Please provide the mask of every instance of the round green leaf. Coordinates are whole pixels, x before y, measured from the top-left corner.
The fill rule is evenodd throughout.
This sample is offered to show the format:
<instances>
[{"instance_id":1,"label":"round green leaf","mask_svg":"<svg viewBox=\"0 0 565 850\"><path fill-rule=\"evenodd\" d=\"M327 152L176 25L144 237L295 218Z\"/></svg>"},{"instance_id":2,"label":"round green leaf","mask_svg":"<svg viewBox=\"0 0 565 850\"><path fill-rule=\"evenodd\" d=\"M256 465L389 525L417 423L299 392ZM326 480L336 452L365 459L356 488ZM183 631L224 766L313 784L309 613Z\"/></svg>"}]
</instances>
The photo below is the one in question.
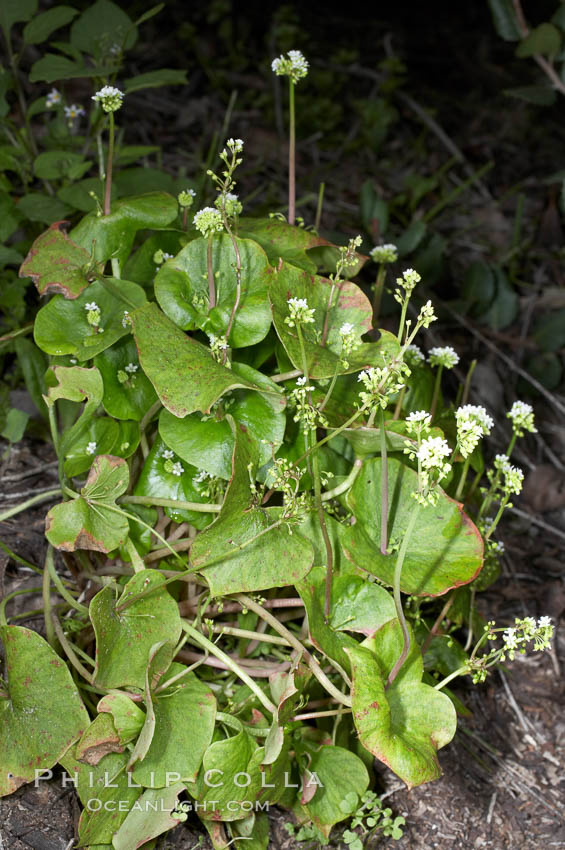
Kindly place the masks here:
<instances>
[{"instance_id":1,"label":"round green leaf","mask_svg":"<svg viewBox=\"0 0 565 850\"><path fill-rule=\"evenodd\" d=\"M124 587L122 594L118 598L116 586L105 586L90 603L90 616L96 636L96 657L95 680L97 685L104 688L116 688L131 687L144 688L147 663L151 648L157 643L163 641L176 645L181 633L181 623L177 604L165 586L159 589L165 579L162 574L154 570L143 570L132 577ZM136 601L122 611L115 610L120 603L127 601L128 597L151 588L156 588L151 594Z\"/></svg>"},{"instance_id":2,"label":"round green leaf","mask_svg":"<svg viewBox=\"0 0 565 850\"><path fill-rule=\"evenodd\" d=\"M363 343L359 340L372 326L372 309L369 301L358 286L347 281L342 281L335 287L329 279L315 276L284 263L272 275L269 293L272 305L273 319L278 336L295 368L303 370L303 360L296 327L289 327L285 320L289 315L288 299L293 297L307 300L309 307L314 309L314 322L302 326L302 333L309 376L315 379L330 378L337 374L359 371L365 368L384 365L386 356L389 361L400 351L396 337L386 331L381 331L381 339L376 343ZM344 323L353 324L359 347L347 357L349 367L340 366L339 360L342 349L342 337L339 331ZM326 316L328 329L326 341L322 346Z\"/></svg>"},{"instance_id":3,"label":"round green leaf","mask_svg":"<svg viewBox=\"0 0 565 850\"><path fill-rule=\"evenodd\" d=\"M136 346L132 336L127 335L95 358L95 364L101 373L104 383L103 405L108 414L118 419L140 421L157 399L153 386L140 368Z\"/></svg>"},{"instance_id":4,"label":"round green leaf","mask_svg":"<svg viewBox=\"0 0 565 850\"><path fill-rule=\"evenodd\" d=\"M318 751L314 752L305 774L305 782L314 780L313 773L320 782L313 797L305 806L309 816L324 835L328 838L332 825L350 817L356 807L359 797L367 790L369 783L369 775L365 766L358 756L340 746L321 746ZM345 799L352 791L356 801L349 801L343 806Z\"/></svg>"},{"instance_id":5,"label":"round green leaf","mask_svg":"<svg viewBox=\"0 0 565 850\"><path fill-rule=\"evenodd\" d=\"M146 787L157 788L170 784L168 777L172 772L179 773L182 782L194 782L206 750L211 743L214 730L216 713L216 700L211 690L192 673L187 673L167 690L155 696L153 702L155 718L155 729L149 749L143 760L137 763L133 771L133 780ZM173 663L166 673L167 679L187 669L181 664Z\"/></svg>"},{"instance_id":6,"label":"round green leaf","mask_svg":"<svg viewBox=\"0 0 565 850\"><path fill-rule=\"evenodd\" d=\"M92 284L73 300L69 300L58 294L37 313L34 330L34 337L38 346L49 354L58 355L71 354L81 361L90 359L111 346L119 339L129 333L129 326L123 324L124 312L132 311L132 304L138 306L145 303L146 297L142 288L133 282L108 278L103 282L97 281ZM88 323L86 305L93 302L97 304L101 314L99 330Z\"/></svg>"},{"instance_id":7,"label":"round green leaf","mask_svg":"<svg viewBox=\"0 0 565 850\"><path fill-rule=\"evenodd\" d=\"M73 179L79 179L92 165L92 161L85 161L81 154L63 150L61 151L49 151L39 154L34 161L33 166L35 175L41 179L56 180L66 177Z\"/></svg>"},{"instance_id":8,"label":"round green leaf","mask_svg":"<svg viewBox=\"0 0 565 850\"><path fill-rule=\"evenodd\" d=\"M19 277L31 277L40 295L50 292L59 292L69 299L77 298L89 284L85 272L90 260L88 253L68 237L62 227L61 222L57 222L35 240L19 271Z\"/></svg>"},{"instance_id":9,"label":"round green leaf","mask_svg":"<svg viewBox=\"0 0 565 850\"><path fill-rule=\"evenodd\" d=\"M134 491L134 495L194 502L205 503L211 501L202 495L198 483L194 481L199 471L196 467L185 462L181 463L182 475L177 475L167 470L167 461L173 464L180 463L179 457L166 458L163 453L168 450L168 445L161 440L158 436L145 462ZM213 514L208 514L182 509L164 508L165 512L176 522L188 521L198 529L206 527L213 520ZM164 411L162 417L168 412ZM184 422L187 420L174 420Z\"/></svg>"},{"instance_id":10,"label":"round green leaf","mask_svg":"<svg viewBox=\"0 0 565 850\"><path fill-rule=\"evenodd\" d=\"M82 734L90 721L74 682L66 665L40 635L25 628L14 626L2 626L0 632L5 651L5 677L7 681L7 698L0 697L0 796L8 795L34 778L36 769L47 769L53 767L64 753Z\"/></svg>"},{"instance_id":11,"label":"round green leaf","mask_svg":"<svg viewBox=\"0 0 565 850\"><path fill-rule=\"evenodd\" d=\"M137 40L137 30L128 14L110 0L97 0L94 4L88 6L78 19L73 24L71 30L71 44L80 51L98 57L105 54L111 45L116 44L125 49L131 48Z\"/></svg>"},{"instance_id":12,"label":"round green leaf","mask_svg":"<svg viewBox=\"0 0 565 850\"><path fill-rule=\"evenodd\" d=\"M164 229L176 219L178 212L177 200L164 192L151 192L134 197L129 197L115 202L109 215L101 216L94 212L87 214L72 231L70 235L73 240L94 255L95 260L104 262L112 258L117 258L122 266L130 253L137 231L143 229Z\"/></svg>"},{"instance_id":13,"label":"round green leaf","mask_svg":"<svg viewBox=\"0 0 565 850\"><path fill-rule=\"evenodd\" d=\"M403 644L402 631L398 620L393 620L383 626L365 646L347 649L352 669L352 700L353 718L360 740L364 747L393 770L410 788L442 776L436 751L450 742L456 730L456 711L448 696L421 682L423 667L421 653L411 634L411 648L407 658L391 685L386 687L387 678L402 650Z\"/></svg>"},{"instance_id":14,"label":"round green leaf","mask_svg":"<svg viewBox=\"0 0 565 850\"><path fill-rule=\"evenodd\" d=\"M480 533L459 504L441 491L437 505L420 507L414 529L409 540L401 576L401 591L410 594L436 596L473 580L482 568L483 545ZM381 458L365 460L362 470L348 494L346 501L356 520L355 524L347 527L342 536L342 543L346 556L357 566L376 576L387 584L392 585L397 551L385 556L380 553L381 473ZM388 520L389 541L396 547L401 543L412 511L416 503L411 495L417 488L417 473L394 458L388 458L389 515Z\"/></svg>"},{"instance_id":15,"label":"round green leaf","mask_svg":"<svg viewBox=\"0 0 565 850\"><path fill-rule=\"evenodd\" d=\"M163 265L155 280L155 294L162 309L177 325L186 330L201 328L207 332L222 335L226 333L237 295L236 256L231 238L225 233L214 235L212 246L212 266L215 280L216 306L210 310L207 271L208 238L199 238L192 241L178 254ZM246 239L236 239L241 261L241 290L239 303L229 338L230 347L235 348L253 345L261 341L268 333L271 323L271 315L267 296L269 277L269 267L266 255L256 242Z\"/></svg>"}]
</instances>

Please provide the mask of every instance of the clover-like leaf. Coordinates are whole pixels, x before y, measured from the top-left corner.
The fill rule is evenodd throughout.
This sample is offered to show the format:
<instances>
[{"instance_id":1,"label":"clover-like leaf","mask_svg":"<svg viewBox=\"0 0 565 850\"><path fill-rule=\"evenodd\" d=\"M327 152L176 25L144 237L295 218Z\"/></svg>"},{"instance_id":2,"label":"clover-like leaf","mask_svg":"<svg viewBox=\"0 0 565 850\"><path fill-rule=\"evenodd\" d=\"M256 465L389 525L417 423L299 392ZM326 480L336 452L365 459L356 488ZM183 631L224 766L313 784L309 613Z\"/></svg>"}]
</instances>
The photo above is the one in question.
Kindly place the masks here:
<instances>
[{"instance_id":1,"label":"clover-like leaf","mask_svg":"<svg viewBox=\"0 0 565 850\"><path fill-rule=\"evenodd\" d=\"M411 634L411 648L407 658L391 685L386 687L387 678L402 651L403 639L401 627L396 619L384 625L365 645L345 650L351 659L352 677L352 700L353 718L360 740L364 747L393 770L410 788L440 777L441 773L436 751L450 742L456 730L456 711L449 697L422 682L423 664L421 653Z\"/></svg>"},{"instance_id":2,"label":"clover-like leaf","mask_svg":"<svg viewBox=\"0 0 565 850\"><path fill-rule=\"evenodd\" d=\"M291 584L300 580L312 568L313 552L311 543L296 532L291 534L285 524L279 524L280 508L264 509L255 505L255 495L251 489L257 462L257 449L245 428L229 417L235 438L232 465L232 477L218 518L194 540L191 555L191 563L196 569L200 569L208 582L212 596L242 591L246 592Z\"/></svg>"},{"instance_id":3,"label":"clover-like leaf","mask_svg":"<svg viewBox=\"0 0 565 850\"><path fill-rule=\"evenodd\" d=\"M73 300L69 300L58 294L39 310L35 319L34 336L37 345L49 354L56 355L71 354L81 361L90 359L111 346L122 337L129 333L129 327L124 321L124 314L147 302L143 288L132 282L110 278L106 278L93 283ZM88 320L89 310L87 305L96 303L100 311L100 320L97 326L91 325Z\"/></svg>"},{"instance_id":4,"label":"clover-like leaf","mask_svg":"<svg viewBox=\"0 0 565 850\"><path fill-rule=\"evenodd\" d=\"M69 238L62 226L68 222L56 222L50 226L48 230L35 239L19 271L19 277L31 277L40 295L52 292L58 292L70 299L77 298L90 283L86 273L90 260L89 252Z\"/></svg>"},{"instance_id":5,"label":"clover-like leaf","mask_svg":"<svg viewBox=\"0 0 565 850\"><path fill-rule=\"evenodd\" d=\"M129 468L123 459L104 455L95 458L86 483L78 498L54 506L48 513L46 519L46 537L54 547L66 551L74 551L78 549L88 549L107 553L120 545L126 540L129 528L127 518L116 509L115 500L127 490L129 479Z\"/></svg>"},{"instance_id":6,"label":"clover-like leaf","mask_svg":"<svg viewBox=\"0 0 565 850\"><path fill-rule=\"evenodd\" d=\"M420 506L414 529L408 542L400 583L401 591L410 594L436 596L473 580L482 568L483 545L480 533L459 504L441 491L436 505ZM380 551L381 479L382 465L380 457L365 460L362 470L348 494L346 501L356 520L355 524L347 527L342 534L342 544L346 555L354 564L392 586L396 556L395 552L383 556ZM389 457L387 466L389 502L388 523L389 542L396 545L402 541L415 502L411 495L418 488L417 473L394 458Z\"/></svg>"},{"instance_id":7,"label":"clover-like leaf","mask_svg":"<svg viewBox=\"0 0 565 850\"><path fill-rule=\"evenodd\" d=\"M133 770L133 781L147 787L158 788L169 784L173 773L178 775L174 778L184 782L194 782L206 750L212 741L216 712L216 701L212 691L191 672L187 672L167 689L153 696L153 710L155 718L155 729L150 746L143 759L136 764ZM173 663L166 673L167 680L186 670L181 664Z\"/></svg>"},{"instance_id":8,"label":"clover-like leaf","mask_svg":"<svg viewBox=\"0 0 565 850\"><path fill-rule=\"evenodd\" d=\"M105 586L90 603L90 614L96 637L96 656L95 681L98 686L108 688L136 687L144 689L147 661L151 648L161 640L175 645L181 634L181 624L177 604L166 588L161 586L165 580L162 574L155 570L143 570L132 577L124 587L122 594L118 596L117 587ZM129 597L150 589L154 591L120 611L120 606L127 602Z\"/></svg>"},{"instance_id":9,"label":"clover-like leaf","mask_svg":"<svg viewBox=\"0 0 565 850\"><path fill-rule=\"evenodd\" d=\"M236 256L231 238L226 234L218 234L213 237L211 260L215 283L216 304L210 309L207 277L201 274L207 267L208 239L200 238L191 241L178 254L163 265L155 280L155 295L162 309L177 325L185 330L198 328L220 336L226 333L237 296ZM268 301L269 267L266 255L256 242L246 239L236 239L241 266L240 289L238 304L229 338L230 347L235 348L257 344L267 335L271 324L271 313Z\"/></svg>"},{"instance_id":10,"label":"clover-like leaf","mask_svg":"<svg viewBox=\"0 0 565 850\"><path fill-rule=\"evenodd\" d=\"M286 320L289 316L288 298L306 299L310 308L314 309L314 322L302 325L302 333L309 376L315 379L330 378L337 374L353 372L373 366L381 366L399 354L399 346L395 336L386 331L381 331L381 339L375 343L361 343L361 338L372 326L372 309L369 301L358 286L348 281L339 281L336 285L329 279L309 274L284 262L280 267L273 271L269 292L276 331L293 365L298 369L304 369L301 348L296 327L290 327ZM340 364L343 339L339 329L346 323L353 325L359 346L346 358L348 366Z\"/></svg>"},{"instance_id":11,"label":"clover-like leaf","mask_svg":"<svg viewBox=\"0 0 565 850\"><path fill-rule=\"evenodd\" d=\"M153 385L163 405L176 416L181 418L196 411L208 413L212 405L227 391L237 388L258 389L253 384L241 378L234 372L214 360L209 349L185 334L154 304L148 304L132 313L131 319L140 362L143 370Z\"/></svg>"},{"instance_id":12,"label":"clover-like leaf","mask_svg":"<svg viewBox=\"0 0 565 850\"><path fill-rule=\"evenodd\" d=\"M88 252L93 254L96 261L104 262L112 258L117 259L122 266L130 253L137 231L144 229L164 229L176 219L178 212L178 205L176 199L164 192L151 192L146 194L122 199L113 203L111 213L106 216L101 216L94 212L87 214L71 232L70 237Z\"/></svg>"},{"instance_id":13,"label":"clover-like leaf","mask_svg":"<svg viewBox=\"0 0 565 850\"><path fill-rule=\"evenodd\" d=\"M88 725L88 715L67 666L39 634L19 626L2 626L0 633L5 652L5 678L7 682L0 697L0 796L7 796L36 776L36 769L48 769L54 766L63 754L82 734Z\"/></svg>"}]
</instances>

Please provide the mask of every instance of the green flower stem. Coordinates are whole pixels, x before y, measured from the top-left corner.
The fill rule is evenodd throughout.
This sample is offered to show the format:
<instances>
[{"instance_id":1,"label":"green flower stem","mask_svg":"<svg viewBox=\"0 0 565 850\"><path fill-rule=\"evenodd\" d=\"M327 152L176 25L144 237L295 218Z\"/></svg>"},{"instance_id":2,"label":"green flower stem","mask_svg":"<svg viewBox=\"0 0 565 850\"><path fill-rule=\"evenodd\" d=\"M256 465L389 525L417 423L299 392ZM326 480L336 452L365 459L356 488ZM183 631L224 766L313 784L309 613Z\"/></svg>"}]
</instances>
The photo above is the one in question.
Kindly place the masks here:
<instances>
[{"instance_id":1,"label":"green flower stem","mask_svg":"<svg viewBox=\"0 0 565 850\"><path fill-rule=\"evenodd\" d=\"M143 417L140 422L140 430L142 434L145 431L151 421L157 412L159 412L162 406L161 401L157 399L153 404L146 413Z\"/></svg>"},{"instance_id":2,"label":"green flower stem","mask_svg":"<svg viewBox=\"0 0 565 850\"><path fill-rule=\"evenodd\" d=\"M51 592L50 581L51 571L50 566L53 562L53 548L51 544L48 544L44 568L44 572L42 586L42 594L44 613L44 617L46 636L48 643L56 652L58 649L52 617Z\"/></svg>"},{"instance_id":3,"label":"green flower stem","mask_svg":"<svg viewBox=\"0 0 565 850\"><path fill-rule=\"evenodd\" d=\"M401 626L404 642L402 651L389 674L387 681L387 688L392 684L408 655L410 648L410 637L402 605L400 586L402 569L409 541L417 519L420 505L417 501L412 510L404 535L395 566L393 582L393 593L397 616Z\"/></svg>"},{"instance_id":4,"label":"green flower stem","mask_svg":"<svg viewBox=\"0 0 565 850\"><path fill-rule=\"evenodd\" d=\"M516 443L517 437L518 436L516 432L513 432L513 434L507 449L506 452L507 457L510 458L511 455Z\"/></svg>"},{"instance_id":5,"label":"green flower stem","mask_svg":"<svg viewBox=\"0 0 565 850\"><path fill-rule=\"evenodd\" d=\"M4 521L22 512L35 505L43 502L50 501L62 494L61 488L54 488L54 489L37 495L23 502L18 505L0 513L0 521Z\"/></svg>"},{"instance_id":6,"label":"green flower stem","mask_svg":"<svg viewBox=\"0 0 565 850\"><path fill-rule=\"evenodd\" d=\"M105 193L104 200L104 207L103 211L105 216L109 215L111 211L111 197L112 177L113 165L114 147L115 125L113 112L109 112L109 130L108 153L106 173Z\"/></svg>"},{"instance_id":7,"label":"green flower stem","mask_svg":"<svg viewBox=\"0 0 565 850\"><path fill-rule=\"evenodd\" d=\"M208 237L207 254L207 271L209 295L209 311L216 306L216 302L215 281L213 269L212 256L213 233L210 233Z\"/></svg>"},{"instance_id":8,"label":"green flower stem","mask_svg":"<svg viewBox=\"0 0 565 850\"><path fill-rule=\"evenodd\" d=\"M237 241L229 225L225 209L225 197L224 198L222 211L223 215L225 229L231 240L236 259L235 269L236 273L236 295L225 334L226 340L229 345L229 339L241 297L241 278L242 266L240 253ZM228 350L224 350L222 363L225 365Z\"/></svg>"},{"instance_id":9,"label":"green flower stem","mask_svg":"<svg viewBox=\"0 0 565 850\"><path fill-rule=\"evenodd\" d=\"M403 386L399 394L396 404L393 416L393 420L398 420L402 411L402 407L404 400L406 392L406 386Z\"/></svg>"},{"instance_id":10,"label":"green flower stem","mask_svg":"<svg viewBox=\"0 0 565 850\"><path fill-rule=\"evenodd\" d=\"M438 634L440 626L450 609L455 599L455 595L453 592L444 605L421 646L421 654L424 656L433 638Z\"/></svg>"},{"instance_id":11,"label":"green flower stem","mask_svg":"<svg viewBox=\"0 0 565 850\"><path fill-rule=\"evenodd\" d=\"M17 328L1 336L0 337L0 345L4 343L10 342L18 337L27 335L33 332L33 323L30 323L20 328Z\"/></svg>"},{"instance_id":12,"label":"green flower stem","mask_svg":"<svg viewBox=\"0 0 565 850\"><path fill-rule=\"evenodd\" d=\"M126 542L126 549L131 561L132 566L135 573L141 572L145 570L145 566L144 562L132 541L129 535Z\"/></svg>"},{"instance_id":13,"label":"green flower stem","mask_svg":"<svg viewBox=\"0 0 565 850\"><path fill-rule=\"evenodd\" d=\"M56 587L61 597L73 608L81 614L88 615L89 610L88 607L77 601L65 587L55 568L52 547L49 547L51 551L46 559L46 567L52 580Z\"/></svg>"},{"instance_id":14,"label":"green flower stem","mask_svg":"<svg viewBox=\"0 0 565 850\"><path fill-rule=\"evenodd\" d=\"M389 501L388 478L388 463L384 411L382 408L380 414L380 436L381 458L381 518L380 541L380 551L382 555L387 555L388 543L388 515Z\"/></svg>"},{"instance_id":15,"label":"green flower stem","mask_svg":"<svg viewBox=\"0 0 565 850\"><path fill-rule=\"evenodd\" d=\"M57 456L59 452L59 439L57 421L55 407L55 402L47 406L50 431L54 449ZM61 462L59 459L59 470L61 470ZM61 475L59 475L60 479Z\"/></svg>"},{"instance_id":16,"label":"green flower stem","mask_svg":"<svg viewBox=\"0 0 565 850\"><path fill-rule=\"evenodd\" d=\"M293 379L300 376L302 374L300 370L296 369L283 373L277 374L269 376L273 382L278 383Z\"/></svg>"},{"instance_id":17,"label":"green flower stem","mask_svg":"<svg viewBox=\"0 0 565 850\"><path fill-rule=\"evenodd\" d=\"M168 507L180 510L191 510L204 513L217 513L221 511L222 505L218 504L209 504L147 496L129 496L124 496L119 499L119 504L131 504L160 507Z\"/></svg>"},{"instance_id":18,"label":"green flower stem","mask_svg":"<svg viewBox=\"0 0 565 850\"><path fill-rule=\"evenodd\" d=\"M350 472L346 479L340 484L331 490L322 493L321 497L322 501L328 501L339 496L350 489L362 469L363 461L357 457Z\"/></svg>"},{"instance_id":19,"label":"green flower stem","mask_svg":"<svg viewBox=\"0 0 565 850\"><path fill-rule=\"evenodd\" d=\"M31 588L21 589L10 593L3 597L0 603L0 626L5 626L8 624L5 612L6 607L9 602L10 601L17 596L29 593L36 593L41 592L42 588L38 587L33 587Z\"/></svg>"},{"instance_id":20,"label":"green flower stem","mask_svg":"<svg viewBox=\"0 0 565 850\"><path fill-rule=\"evenodd\" d=\"M51 617L55 632L58 639L65 654L72 665L77 671L88 683L92 685L94 681L94 676L84 666L78 658L73 648L66 637L59 621L55 614L51 611Z\"/></svg>"},{"instance_id":21,"label":"green flower stem","mask_svg":"<svg viewBox=\"0 0 565 850\"><path fill-rule=\"evenodd\" d=\"M376 327L379 320L380 309L386 274L386 264L380 264L378 270L376 280L374 285L373 302L373 327Z\"/></svg>"},{"instance_id":22,"label":"green flower stem","mask_svg":"<svg viewBox=\"0 0 565 850\"><path fill-rule=\"evenodd\" d=\"M459 500L461 499L467 476L470 464L470 457L466 457L461 475L461 476L455 495L455 499Z\"/></svg>"},{"instance_id":23,"label":"green flower stem","mask_svg":"<svg viewBox=\"0 0 565 850\"><path fill-rule=\"evenodd\" d=\"M364 405L343 424L308 449L294 464L297 466L306 459L315 451L348 428L367 410Z\"/></svg>"},{"instance_id":24,"label":"green flower stem","mask_svg":"<svg viewBox=\"0 0 565 850\"><path fill-rule=\"evenodd\" d=\"M350 708L352 699L337 689L323 671L317 661L298 639L275 617L252 599L244 594L235 594L235 598L242 603L245 609L251 610L268 623L274 630L287 639L289 643L302 657L309 667L313 674L327 691L340 703Z\"/></svg>"},{"instance_id":25,"label":"green flower stem","mask_svg":"<svg viewBox=\"0 0 565 850\"><path fill-rule=\"evenodd\" d=\"M32 570L40 575L43 575L43 570L39 567L23 558L7 546L7 544L0 540L0 549L6 553L12 560Z\"/></svg>"},{"instance_id":26,"label":"green flower stem","mask_svg":"<svg viewBox=\"0 0 565 850\"><path fill-rule=\"evenodd\" d=\"M505 496L501 502L497 513L494 519L485 536L487 540L491 537L495 530L509 501L509 496Z\"/></svg>"},{"instance_id":27,"label":"green flower stem","mask_svg":"<svg viewBox=\"0 0 565 850\"><path fill-rule=\"evenodd\" d=\"M329 386L326 394L321 404L319 405L318 410L320 413L323 411L332 395L337 379L340 362L338 360Z\"/></svg>"},{"instance_id":28,"label":"green flower stem","mask_svg":"<svg viewBox=\"0 0 565 850\"><path fill-rule=\"evenodd\" d=\"M462 675L467 675L470 671L470 667L466 664L454 671L443 679L440 682L433 686L435 690L440 690L448 684L454 679Z\"/></svg>"},{"instance_id":29,"label":"green flower stem","mask_svg":"<svg viewBox=\"0 0 565 850\"><path fill-rule=\"evenodd\" d=\"M436 375L431 406L430 410L430 414L433 420L435 416L441 385L441 379L444 367L441 365L439 365Z\"/></svg>"},{"instance_id":30,"label":"green flower stem","mask_svg":"<svg viewBox=\"0 0 565 850\"><path fill-rule=\"evenodd\" d=\"M252 727L244 724L237 717L221 712L216 712L216 720L221 723L238 732L245 731L255 737L262 738L266 738L270 732L269 728Z\"/></svg>"},{"instance_id":31,"label":"green flower stem","mask_svg":"<svg viewBox=\"0 0 565 850\"><path fill-rule=\"evenodd\" d=\"M259 642L270 643L283 646L289 646L288 641L284 638L244 629L222 625L221 623L206 625L213 632L217 634L225 634L244 639L255 640Z\"/></svg>"},{"instance_id":32,"label":"green flower stem","mask_svg":"<svg viewBox=\"0 0 565 850\"><path fill-rule=\"evenodd\" d=\"M301 721L311 719L315 719L324 717L337 716L339 717L345 714L351 713L351 708L340 708L331 710L315 712L309 712L293 716L291 721Z\"/></svg>"},{"instance_id":33,"label":"green flower stem","mask_svg":"<svg viewBox=\"0 0 565 850\"><path fill-rule=\"evenodd\" d=\"M205 650L220 660L242 681L254 692L262 704L272 716L276 716L277 710L275 706L269 699L263 690L256 683L230 656L225 653L203 635L187 621L182 618L181 622L183 630L198 644Z\"/></svg>"},{"instance_id":34,"label":"green flower stem","mask_svg":"<svg viewBox=\"0 0 565 850\"><path fill-rule=\"evenodd\" d=\"M475 358L471 363L468 370L466 377L461 400L460 405L456 406L463 406L467 404L469 396L472 377L478 362Z\"/></svg>"},{"instance_id":35,"label":"green flower stem","mask_svg":"<svg viewBox=\"0 0 565 850\"><path fill-rule=\"evenodd\" d=\"M295 222L295 141L295 107L294 84L291 77L289 77L289 174L288 199L288 223L293 226Z\"/></svg>"}]
</instances>

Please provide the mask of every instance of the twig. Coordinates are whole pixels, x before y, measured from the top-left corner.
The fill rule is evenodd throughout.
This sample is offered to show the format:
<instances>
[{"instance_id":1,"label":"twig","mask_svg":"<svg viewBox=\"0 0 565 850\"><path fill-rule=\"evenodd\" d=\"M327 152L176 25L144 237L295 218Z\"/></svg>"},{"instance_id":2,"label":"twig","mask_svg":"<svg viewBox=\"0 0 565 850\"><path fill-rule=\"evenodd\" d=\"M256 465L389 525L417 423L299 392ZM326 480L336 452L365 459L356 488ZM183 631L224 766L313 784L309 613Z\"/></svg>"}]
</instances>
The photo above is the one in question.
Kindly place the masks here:
<instances>
[{"instance_id":1,"label":"twig","mask_svg":"<svg viewBox=\"0 0 565 850\"><path fill-rule=\"evenodd\" d=\"M528 512L515 507L509 508L510 512L524 519L528 520L533 524L545 530L562 539L565 539L565 532L564 532L557 528L536 517Z\"/></svg>"},{"instance_id":2,"label":"twig","mask_svg":"<svg viewBox=\"0 0 565 850\"><path fill-rule=\"evenodd\" d=\"M44 473L47 469L56 468L58 464L57 460L44 464L42 464L32 469L29 469L17 474L9 475L5 475L0 479L1 483L14 483L22 480L25 478Z\"/></svg>"}]
</instances>

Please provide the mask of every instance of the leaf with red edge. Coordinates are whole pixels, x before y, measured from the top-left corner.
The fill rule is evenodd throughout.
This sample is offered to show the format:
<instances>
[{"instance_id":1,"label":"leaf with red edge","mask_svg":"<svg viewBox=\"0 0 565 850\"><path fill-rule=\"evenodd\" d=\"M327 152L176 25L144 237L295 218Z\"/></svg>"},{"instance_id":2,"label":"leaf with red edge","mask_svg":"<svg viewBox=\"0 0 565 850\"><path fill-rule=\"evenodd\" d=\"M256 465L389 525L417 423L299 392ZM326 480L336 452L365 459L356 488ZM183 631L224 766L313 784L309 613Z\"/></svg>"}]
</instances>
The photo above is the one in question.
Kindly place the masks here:
<instances>
[{"instance_id":1,"label":"leaf with red edge","mask_svg":"<svg viewBox=\"0 0 565 850\"><path fill-rule=\"evenodd\" d=\"M86 271L90 262L90 254L68 237L63 226L69 222L60 221L53 224L33 242L29 252L19 270L19 278L31 277L40 295L52 292L62 293L67 298L76 299L91 282L87 276Z\"/></svg>"}]
</instances>

